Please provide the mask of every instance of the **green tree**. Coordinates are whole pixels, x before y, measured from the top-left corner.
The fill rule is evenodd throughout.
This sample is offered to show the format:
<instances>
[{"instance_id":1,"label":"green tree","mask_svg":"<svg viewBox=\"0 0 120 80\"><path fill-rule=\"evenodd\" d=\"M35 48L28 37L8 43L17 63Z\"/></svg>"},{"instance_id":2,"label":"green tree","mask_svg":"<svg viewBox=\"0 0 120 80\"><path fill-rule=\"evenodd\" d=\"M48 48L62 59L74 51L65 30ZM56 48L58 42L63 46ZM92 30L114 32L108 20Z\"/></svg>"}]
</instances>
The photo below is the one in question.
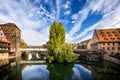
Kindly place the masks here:
<instances>
[{"instance_id":1,"label":"green tree","mask_svg":"<svg viewBox=\"0 0 120 80\"><path fill-rule=\"evenodd\" d=\"M67 62L67 63L71 62L75 61L74 60L78 55L73 53L72 45L70 44L65 43L67 44L62 44L60 47L55 49L54 51L54 55L55 59L58 63L62 63Z\"/></svg>"},{"instance_id":2,"label":"green tree","mask_svg":"<svg viewBox=\"0 0 120 80\"><path fill-rule=\"evenodd\" d=\"M66 32L64 28L60 22L53 22L53 23L50 28L50 29L49 33L50 31L48 46L48 55L46 57L48 61L48 62L52 63L51 62L55 61L59 63L69 62L73 62L74 61L74 57L76 56L73 52L72 45L70 44L66 44L65 41L65 32Z\"/></svg>"},{"instance_id":3,"label":"green tree","mask_svg":"<svg viewBox=\"0 0 120 80\"><path fill-rule=\"evenodd\" d=\"M50 56L53 56L53 53L56 48L60 47L60 45L65 43L65 30L61 23L60 22L56 22L54 21L50 28L50 29L49 33L50 31L49 40L50 38L48 45L48 52Z\"/></svg>"},{"instance_id":4,"label":"green tree","mask_svg":"<svg viewBox=\"0 0 120 80\"><path fill-rule=\"evenodd\" d=\"M27 45L27 44L22 38L20 42L21 42L20 46L21 44L21 47L26 47Z\"/></svg>"}]
</instances>

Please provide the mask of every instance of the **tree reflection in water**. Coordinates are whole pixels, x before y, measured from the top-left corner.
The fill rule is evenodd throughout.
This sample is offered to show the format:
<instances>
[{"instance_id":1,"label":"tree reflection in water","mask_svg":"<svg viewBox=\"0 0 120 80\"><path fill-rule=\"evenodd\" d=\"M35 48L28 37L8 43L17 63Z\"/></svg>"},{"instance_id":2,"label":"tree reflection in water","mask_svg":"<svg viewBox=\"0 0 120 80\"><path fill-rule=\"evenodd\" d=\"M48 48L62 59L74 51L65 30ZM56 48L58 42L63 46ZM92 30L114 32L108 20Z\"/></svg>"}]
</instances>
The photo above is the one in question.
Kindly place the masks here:
<instances>
[{"instance_id":1,"label":"tree reflection in water","mask_svg":"<svg viewBox=\"0 0 120 80\"><path fill-rule=\"evenodd\" d=\"M91 71L90 71L84 67L78 64L59 64L55 63L57 64L48 64L48 67L47 67L50 73L50 80L92 80Z\"/></svg>"},{"instance_id":2,"label":"tree reflection in water","mask_svg":"<svg viewBox=\"0 0 120 80\"><path fill-rule=\"evenodd\" d=\"M56 64L48 64L47 70L48 69L50 73L50 75L49 73L50 77L49 80L70 80L73 73L72 67L73 69L74 64L60 64L54 63Z\"/></svg>"}]
</instances>

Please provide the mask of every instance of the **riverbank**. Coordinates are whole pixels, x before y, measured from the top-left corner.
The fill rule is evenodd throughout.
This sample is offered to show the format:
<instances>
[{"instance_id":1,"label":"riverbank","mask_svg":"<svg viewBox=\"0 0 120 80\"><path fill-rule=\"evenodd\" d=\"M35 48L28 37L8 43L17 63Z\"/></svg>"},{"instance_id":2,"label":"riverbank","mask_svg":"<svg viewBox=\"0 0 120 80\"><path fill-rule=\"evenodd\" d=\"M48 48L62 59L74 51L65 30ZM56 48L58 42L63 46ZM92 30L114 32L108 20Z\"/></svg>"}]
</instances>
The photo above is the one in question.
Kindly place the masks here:
<instances>
[{"instance_id":1,"label":"riverbank","mask_svg":"<svg viewBox=\"0 0 120 80\"><path fill-rule=\"evenodd\" d=\"M21 56L8 56L10 57L0 58L0 62L2 60L11 59L16 58Z\"/></svg>"},{"instance_id":2,"label":"riverbank","mask_svg":"<svg viewBox=\"0 0 120 80\"><path fill-rule=\"evenodd\" d=\"M39 64L37 63L43 64L47 62L45 60L35 61L27 61L23 60L19 62L22 64L35 64L33 63L37 64L35 63Z\"/></svg>"}]
</instances>

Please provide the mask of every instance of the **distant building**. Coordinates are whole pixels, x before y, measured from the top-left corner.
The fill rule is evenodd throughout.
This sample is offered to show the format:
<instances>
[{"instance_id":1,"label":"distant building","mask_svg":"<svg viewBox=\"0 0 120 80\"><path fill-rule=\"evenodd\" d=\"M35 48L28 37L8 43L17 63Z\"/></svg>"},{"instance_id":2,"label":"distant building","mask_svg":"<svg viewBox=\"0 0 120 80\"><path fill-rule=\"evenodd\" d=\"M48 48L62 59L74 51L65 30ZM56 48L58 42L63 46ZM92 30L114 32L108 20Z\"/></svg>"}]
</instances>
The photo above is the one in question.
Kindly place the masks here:
<instances>
[{"instance_id":1,"label":"distant building","mask_svg":"<svg viewBox=\"0 0 120 80\"><path fill-rule=\"evenodd\" d=\"M105 51L105 52L109 54L114 54L112 55L119 53L120 55L120 28L115 28L111 29L108 29L94 30L93 36L91 40L91 48L94 49L101 49Z\"/></svg>"},{"instance_id":2,"label":"distant building","mask_svg":"<svg viewBox=\"0 0 120 80\"><path fill-rule=\"evenodd\" d=\"M78 49L91 49L91 39L87 39L89 40L85 40L80 43L79 44L77 48Z\"/></svg>"},{"instance_id":3,"label":"distant building","mask_svg":"<svg viewBox=\"0 0 120 80\"><path fill-rule=\"evenodd\" d=\"M0 60L3 59L8 58L9 57L10 47L10 43L6 38L0 26Z\"/></svg>"},{"instance_id":4,"label":"distant building","mask_svg":"<svg viewBox=\"0 0 120 80\"><path fill-rule=\"evenodd\" d=\"M11 47L10 53L11 52L15 52L17 56L18 54L19 56L20 50L20 44L21 34L21 30L13 23L8 23L6 24L0 24L0 26L4 33L6 37L11 43L10 47Z\"/></svg>"}]
</instances>

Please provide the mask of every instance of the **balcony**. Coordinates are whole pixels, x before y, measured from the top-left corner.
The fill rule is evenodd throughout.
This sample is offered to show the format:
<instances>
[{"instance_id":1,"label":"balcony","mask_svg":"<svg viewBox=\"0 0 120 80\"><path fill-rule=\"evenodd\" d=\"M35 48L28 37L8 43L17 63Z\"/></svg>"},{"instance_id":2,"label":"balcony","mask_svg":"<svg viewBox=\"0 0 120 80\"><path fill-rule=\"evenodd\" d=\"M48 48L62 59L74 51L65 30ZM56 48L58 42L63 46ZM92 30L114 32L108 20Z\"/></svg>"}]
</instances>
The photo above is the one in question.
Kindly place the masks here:
<instances>
[{"instance_id":1,"label":"balcony","mask_svg":"<svg viewBox=\"0 0 120 80\"><path fill-rule=\"evenodd\" d=\"M5 43L0 43L0 48L10 48L10 45Z\"/></svg>"},{"instance_id":2,"label":"balcony","mask_svg":"<svg viewBox=\"0 0 120 80\"><path fill-rule=\"evenodd\" d=\"M9 53L9 50L0 50L0 53Z\"/></svg>"}]
</instances>

